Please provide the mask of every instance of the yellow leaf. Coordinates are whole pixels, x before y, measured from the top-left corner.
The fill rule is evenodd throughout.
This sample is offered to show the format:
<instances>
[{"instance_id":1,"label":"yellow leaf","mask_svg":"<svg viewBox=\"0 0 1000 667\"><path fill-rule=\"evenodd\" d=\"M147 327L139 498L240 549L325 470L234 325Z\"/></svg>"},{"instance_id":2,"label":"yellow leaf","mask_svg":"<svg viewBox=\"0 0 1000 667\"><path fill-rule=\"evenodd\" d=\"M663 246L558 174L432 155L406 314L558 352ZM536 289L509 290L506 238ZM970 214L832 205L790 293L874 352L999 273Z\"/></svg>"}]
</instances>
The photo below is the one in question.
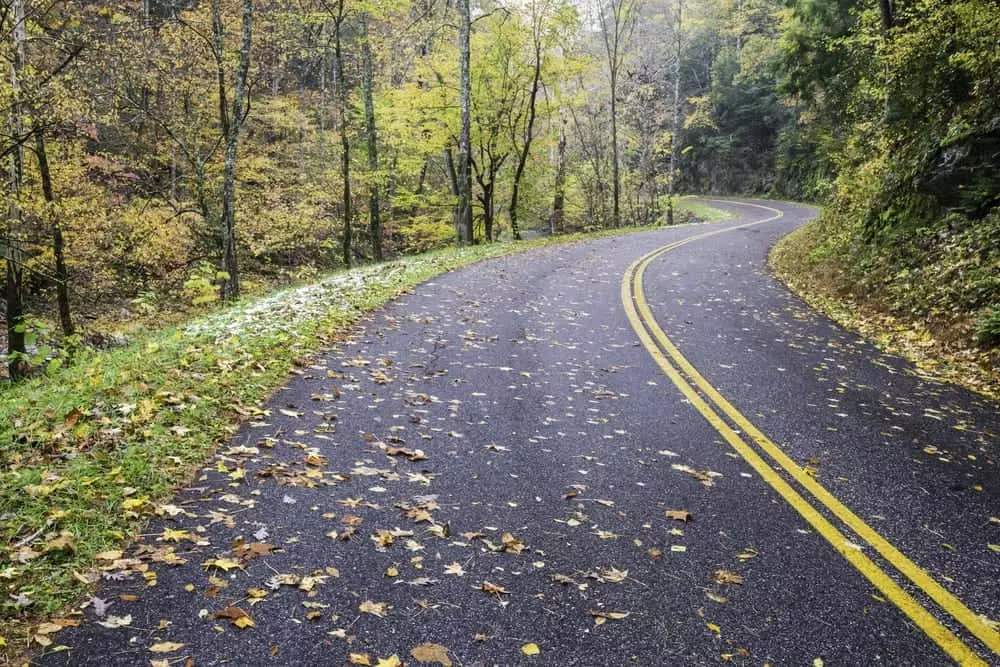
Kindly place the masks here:
<instances>
[{"instance_id":1,"label":"yellow leaf","mask_svg":"<svg viewBox=\"0 0 1000 667\"><path fill-rule=\"evenodd\" d=\"M167 528L160 534L160 539L166 541L180 542L182 540L189 540L193 538L190 531Z\"/></svg>"},{"instance_id":2,"label":"yellow leaf","mask_svg":"<svg viewBox=\"0 0 1000 667\"><path fill-rule=\"evenodd\" d=\"M388 658L380 659L375 667L402 667L402 663L398 656L394 654Z\"/></svg>"},{"instance_id":3,"label":"yellow leaf","mask_svg":"<svg viewBox=\"0 0 1000 667\"><path fill-rule=\"evenodd\" d=\"M122 508L127 511L131 511L139 509L148 502L148 497L144 496L139 498L131 498L125 499L122 503Z\"/></svg>"},{"instance_id":4,"label":"yellow leaf","mask_svg":"<svg viewBox=\"0 0 1000 667\"><path fill-rule=\"evenodd\" d=\"M240 563L232 559L226 558L219 558L204 562L203 565L206 569L213 567L221 569L228 572L230 569L241 568Z\"/></svg>"},{"instance_id":5,"label":"yellow leaf","mask_svg":"<svg viewBox=\"0 0 1000 667\"><path fill-rule=\"evenodd\" d=\"M149 651L155 653L162 653L173 652L183 648L184 644L175 642L161 642L150 646Z\"/></svg>"},{"instance_id":6,"label":"yellow leaf","mask_svg":"<svg viewBox=\"0 0 1000 667\"><path fill-rule=\"evenodd\" d=\"M529 643L521 646L521 651L524 655L528 656L532 656L540 654L540 649L536 643Z\"/></svg>"},{"instance_id":7,"label":"yellow leaf","mask_svg":"<svg viewBox=\"0 0 1000 667\"><path fill-rule=\"evenodd\" d=\"M251 627L255 627L255 622L248 616L242 616L237 618L232 621L232 624L241 629L245 629Z\"/></svg>"},{"instance_id":8,"label":"yellow leaf","mask_svg":"<svg viewBox=\"0 0 1000 667\"><path fill-rule=\"evenodd\" d=\"M721 628L717 624L711 623L705 623L707 628L718 636L722 635L721 634Z\"/></svg>"},{"instance_id":9,"label":"yellow leaf","mask_svg":"<svg viewBox=\"0 0 1000 667\"><path fill-rule=\"evenodd\" d=\"M989 550L1000 553L1000 545L990 543L987 546Z\"/></svg>"},{"instance_id":10,"label":"yellow leaf","mask_svg":"<svg viewBox=\"0 0 1000 667\"><path fill-rule=\"evenodd\" d=\"M350 664L358 665L371 666L371 662L368 654L356 653L349 653L349 660Z\"/></svg>"}]
</instances>

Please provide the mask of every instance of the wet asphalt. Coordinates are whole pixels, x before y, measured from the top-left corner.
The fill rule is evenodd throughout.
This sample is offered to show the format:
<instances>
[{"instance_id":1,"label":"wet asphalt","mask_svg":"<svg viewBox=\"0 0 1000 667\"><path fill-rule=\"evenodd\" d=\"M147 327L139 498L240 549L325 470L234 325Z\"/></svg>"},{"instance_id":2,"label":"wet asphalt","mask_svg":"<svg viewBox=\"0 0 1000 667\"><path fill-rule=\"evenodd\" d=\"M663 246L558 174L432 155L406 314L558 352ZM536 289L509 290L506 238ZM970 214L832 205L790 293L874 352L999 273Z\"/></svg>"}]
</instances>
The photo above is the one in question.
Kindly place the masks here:
<instances>
[{"instance_id":1,"label":"wet asphalt","mask_svg":"<svg viewBox=\"0 0 1000 667\"><path fill-rule=\"evenodd\" d=\"M119 560L108 558L98 598L112 603L99 618L93 605L83 608L84 623L55 636L68 649L39 658L43 665L174 665L298 665L393 664L516 665L947 665L949 658L846 561L740 458L659 370L626 319L620 296L621 278L632 261L662 245L705 231L768 217L768 212L735 201L726 203L740 218L712 225L670 228L540 249L485 262L436 278L368 317L350 338L300 370L207 466ZM657 321L706 380L843 502L978 614L1000 619L1000 555L987 545L1000 544L997 405L963 390L923 378L911 364L882 352L813 312L774 279L765 263L774 241L816 214L805 206L765 203L784 212L779 220L689 243L656 259L645 273L645 293ZM938 617L992 665L999 659L943 614ZM882 561L876 561L932 610L932 604ZM687 522L666 516L668 510L689 512Z\"/></svg>"}]
</instances>

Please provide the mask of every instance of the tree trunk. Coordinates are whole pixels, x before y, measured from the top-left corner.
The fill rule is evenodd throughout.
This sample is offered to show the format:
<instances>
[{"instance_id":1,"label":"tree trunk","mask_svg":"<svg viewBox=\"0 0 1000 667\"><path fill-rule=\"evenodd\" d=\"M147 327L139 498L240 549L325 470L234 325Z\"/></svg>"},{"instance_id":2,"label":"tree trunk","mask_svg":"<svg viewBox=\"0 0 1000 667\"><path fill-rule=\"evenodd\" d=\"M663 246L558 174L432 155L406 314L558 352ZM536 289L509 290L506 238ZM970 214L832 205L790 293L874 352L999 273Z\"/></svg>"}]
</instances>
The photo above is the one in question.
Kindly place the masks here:
<instances>
[{"instance_id":1,"label":"tree trunk","mask_svg":"<svg viewBox=\"0 0 1000 667\"><path fill-rule=\"evenodd\" d=\"M557 159L554 189L553 209L550 218L550 232L554 234L563 229L564 225L566 166L566 149L567 145L566 126L567 122L565 118L561 118L560 131L557 149Z\"/></svg>"},{"instance_id":2,"label":"tree trunk","mask_svg":"<svg viewBox=\"0 0 1000 667\"><path fill-rule=\"evenodd\" d=\"M484 235L487 242L493 242L494 212L494 202L493 200L494 184L492 180L488 182L480 182L482 193L479 198L483 208Z\"/></svg>"},{"instance_id":3,"label":"tree trunk","mask_svg":"<svg viewBox=\"0 0 1000 667\"><path fill-rule=\"evenodd\" d=\"M617 126L617 71L612 69L611 78L611 96L610 109L612 132L611 130L612 153L613 206L612 220L614 229L620 227L620 173Z\"/></svg>"},{"instance_id":4,"label":"tree trunk","mask_svg":"<svg viewBox=\"0 0 1000 667\"><path fill-rule=\"evenodd\" d=\"M74 334L69 298L68 283L68 272L65 259L62 231L54 205L55 201L50 169L48 161L43 127L37 124L34 128L36 143L36 151L43 194L51 220L52 244L55 263L55 274L57 298L57 303L61 326L64 336L69 337Z\"/></svg>"},{"instance_id":5,"label":"tree trunk","mask_svg":"<svg viewBox=\"0 0 1000 667\"><path fill-rule=\"evenodd\" d=\"M445 160L451 193L454 198L458 201L460 188L459 186L458 175L455 164L453 151L450 147L445 149ZM461 219L461 211L460 207L456 205L453 209L452 218L457 240L461 242L462 238Z\"/></svg>"},{"instance_id":6,"label":"tree trunk","mask_svg":"<svg viewBox=\"0 0 1000 667\"><path fill-rule=\"evenodd\" d=\"M364 102L365 107L369 176L369 234L375 261L383 261L382 230L380 215L379 168L376 124L373 95L374 81L373 62L368 31L368 17L366 13L362 18L362 47Z\"/></svg>"},{"instance_id":7,"label":"tree trunk","mask_svg":"<svg viewBox=\"0 0 1000 667\"><path fill-rule=\"evenodd\" d=\"M5 295L6 303L6 319L8 343L8 370L10 379L16 381L24 378L30 369L25 359L26 345L24 325L23 278L24 256L19 233L22 221L19 200L23 175L23 146L18 143L12 152L9 168L7 226L3 246L6 263ZM15 141L19 141L24 129L20 76L25 63L25 49L26 33L24 0L12 0L11 9L13 23L12 34L14 46L10 72L10 79L13 102L11 106L9 128L11 136Z\"/></svg>"},{"instance_id":8,"label":"tree trunk","mask_svg":"<svg viewBox=\"0 0 1000 667\"><path fill-rule=\"evenodd\" d=\"M336 103L341 144L341 170L343 197L344 228L342 246L342 258L344 265L350 267L352 263L352 219L353 215L350 176L350 143L348 133L348 121L347 117L348 99L348 92L344 77L342 42L342 27L344 20L344 0L339 0L337 7L338 12L334 22L335 35L334 46L334 71Z\"/></svg>"},{"instance_id":9,"label":"tree trunk","mask_svg":"<svg viewBox=\"0 0 1000 667\"><path fill-rule=\"evenodd\" d=\"M675 52L674 75L673 109L668 177L668 194L667 225L675 224L674 211L674 201L678 154L678 136L680 129L680 108L681 102L680 87L682 46L681 37L683 0L677 0L677 12L674 23Z\"/></svg>"},{"instance_id":10,"label":"tree trunk","mask_svg":"<svg viewBox=\"0 0 1000 667\"><path fill-rule=\"evenodd\" d=\"M520 183L530 151L533 138L533 128L536 117L536 101L540 83L541 65L541 29L539 17L534 17L533 33L535 58L532 82L528 103L528 118L523 139L523 143L514 175L509 211L512 235L515 240L520 240L521 236L518 225L517 210Z\"/></svg>"},{"instance_id":11,"label":"tree trunk","mask_svg":"<svg viewBox=\"0 0 1000 667\"><path fill-rule=\"evenodd\" d=\"M471 25L470 0L458 0L459 20L460 88L461 129L459 147L458 184L458 213L456 222L458 227L460 243L471 244L473 240L472 211L471 131L471 88L470 65L470 39Z\"/></svg>"},{"instance_id":12,"label":"tree trunk","mask_svg":"<svg viewBox=\"0 0 1000 667\"><path fill-rule=\"evenodd\" d=\"M237 298L240 292L235 233L235 178L239 138L244 122L244 105L250 61L253 17L253 0L242 0L242 37L233 95L231 117L226 107L226 84L224 71L223 30L219 0L213 0L212 10L220 93L220 113L226 146L223 181L221 233L222 243L222 267L226 275L221 286L221 296L224 301Z\"/></svg>"}]
</instances>

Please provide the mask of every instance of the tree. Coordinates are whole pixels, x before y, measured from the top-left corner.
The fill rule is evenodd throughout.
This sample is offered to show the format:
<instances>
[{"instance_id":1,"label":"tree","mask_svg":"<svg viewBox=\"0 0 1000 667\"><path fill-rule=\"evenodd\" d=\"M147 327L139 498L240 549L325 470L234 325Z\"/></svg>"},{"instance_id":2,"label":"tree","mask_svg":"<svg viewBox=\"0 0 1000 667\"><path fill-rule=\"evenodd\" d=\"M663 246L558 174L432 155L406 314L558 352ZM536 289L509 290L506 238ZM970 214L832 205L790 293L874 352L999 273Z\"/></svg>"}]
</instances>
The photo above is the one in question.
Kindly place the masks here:
<instances>
[{"instance_id":1,"label":"tree","mask_svg":"<svg viewBox=\"0 0 1000 667\"><path fill-rule=\"evenodd\" d=\"M226 148L224 165L221 230L222 248L222 265L225 275L221 287L221 296L223 300L238 298L240 290L236 244L235 221L235 176L240 135L246 120L244 108L247 95L248 77L250 64L254 7L253 0L242 0L242 36L232 98L232 109L228 109L227 98L228 85L224 67L224 29L219 0L212 0L212 27L218 76L219 116Z\"/></svg>"},{"instance_id":2,"label":"tree","mask_svg":"<svg viewBox=\"0 0 1000 667\"><path fill-rule=\"evenodd\" d=\"M670 149L668 175L668 184L667 225L674 225L674 204L679 143L681 108L681 82L682 42L682 22L683 0L676 0L676 11L673 22L674 61L673 80L672 118L670 134Z\"/></svg>"},{"instance_id":3,"label":"tree","mask_svg":"<svg viewBox=\"0 0 1000 667\"><path fill-rule=\"evenodd\" d=\"M471 48L470 44L472 23L470 5L470 0L457 0L458 13L459 75L459 102L461 118L459 145L459 161L456 184L458 198L456 220L459 243L469 244L473 242L472 189L471 106Z\"/></svg>"},{"instance_id":4,"label":"tree","mask_svg":"<svg viewBox=\"0 0 1000 667\"><path fill-rule=\"evenodd\" d=\"M22 379L29 370L25 358L26 351L25 320L23 296L23 279L25 255L20 230L22 224L20 199L21 195L24 163L23 136L25 131L21 76L25 65L25 46L27 39L27 26L24 0L11 0L11 23L12 47L10 57L11 107L9 119L9 137L13 144L10 148L7 190L7 222L4 241L4 257L6 261L5 293L8 347L8 372L12 380Z\"/></svg>"},{"instance_id":5,"label":"tree","mask_svg":"<svg viewBox=\"0 0 1000 667\"><path fill-rule=\"evenodd\" d=\"M369 176L369 236L375 261L383 261L382 230L380 213L378 139L375 116L374 97L374 78L372 52L368 28L369 14L364 12L361 19L361 30L363 69L363 84Z\"/></svg>"},{"instance_id":6,"label":"tree","mask_svg":"<svg viewBox=\"0 0 1000 667\"><path fill-rule=\"evenodd\" d=\"M518 201L520 184L532 144L536 114L537 97L541 84L542 60L542 44L546 5L540 4L539 0L531 0L531 43L533 62L530 90L528 94L526 120L523 127L512 126L514 145L520 144L512 187L512 191L509 208L509 218L513 237L518 240L521 238L518 222Z\"/></svg>"},{"instance_id":7,"label":"tree","mask_svg":"<svg viewBox=\"0 0 1000 667\"><path fill-rule=\"evenodd\" d=\"M607 71L610 85L610 111L611 133L613 205L612 219L614 227L619 227L621 223L620 205L621 187L618 127L618 107L619 77L627 52L628 46L638 18L639 0L608 0L607 4L602 0L597 0L598 12L601 32L605 49Z\"/></svg>"},{"instance_id":8,"label":"tree","mask_svg":"<svg viewBox=\"0 0 1000 667\"><path fill-rule=\"evenodd\" d=\"M344 72L343 31L346 17L344 0L337 0L333 14L334 59L333 64L335 106L341 145L341 179L343 194L343 212L344 226L342 242L342 260L345 266L352 266L352 232L353 212L351 186L351 148L350 143L348 109L349 91Z\"/></svg>"}]
</instances>

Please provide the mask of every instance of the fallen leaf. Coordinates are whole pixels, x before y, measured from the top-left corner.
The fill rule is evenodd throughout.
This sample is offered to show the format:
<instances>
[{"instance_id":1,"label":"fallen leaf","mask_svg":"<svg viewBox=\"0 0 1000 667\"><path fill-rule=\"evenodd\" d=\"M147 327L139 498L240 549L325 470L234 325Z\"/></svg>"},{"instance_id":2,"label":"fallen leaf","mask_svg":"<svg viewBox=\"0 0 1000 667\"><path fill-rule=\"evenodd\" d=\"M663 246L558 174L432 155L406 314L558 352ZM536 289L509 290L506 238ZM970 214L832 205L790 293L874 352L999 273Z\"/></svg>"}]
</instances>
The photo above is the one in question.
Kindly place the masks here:
<instances>
[{"instance_id":1,"label":"fallen leaf","mask_svg":"<svg viewBox=\"0 0 1000 667\"><path fill-rule=\"evenodd\" d=\"M529 643L521 646L521 652L527 656L531 656L538 655L540 652L538 645L534 643Z\"/></svg>"},{"instance_id":2,"label":"fallen leaf","mask_svg":"<svg viewBox=\"0 0 1000 667\"><path fill-rule=\"evenodd\" d=\"M67 551L71 552L76 550L75 539L73 533L68 531L62 531L58 536L44 543L44 549L46 552L59 551Z\"/></svg>"},{"instance_id":3,"label":"fallen leaf","mask_svg":"<svg viewBox=\"0 0 1000 667\"><path fill-rule=\"evenodd\" d=\"M501 538L503 551L510 553L521 553L526 548L523 542L516 538L510 533L504 533Z\"/></svg>"},{"instance_id":4,"label":"fallen leaf","mask_svg":"<svg viewBox=\"0 0 1000 667\"><path fill-rule=\"evenodd\" d=\"M712 579L718 584L743 584L743 576L728 570L720 569L715 572Z\"/></svg>"},{"instance_id":5,"label":"fallen leaf","mask_svg":"<svg viewBox=\"0 0 1000 667\"><path fill-rule=\"evenodd\" d=\"M376 667L402 667L402 663L398 656L394 654L388 658L383 659L379 659Z\"/></svg>"},{"instance_id":6,"label":"fallen leaf","mask_svg":"<svg viewBox=\"0 0 1000 667\"><path fill-rule=\"evenodd\" d=\"M193 536L189 531L166 528L162 533L158 539L165 541L179 542L182 540L193 540Z\"/></svg>"},{"instance_id":7,"label":"fallen leaf","mask_svg":"<svg viewBox=\"0 0 1000 667\"><path fill-rule=\"evenodd\" d=\"M443 645L431 643L425 643L416 647L411 650L411 656L416 660L423 663L436 663L446 667L452 667L452 662L448 655L448 649Z\"/></svg>"},{"instance_id":8,"label":"fallen leaf","mask_svg":"<svg viewBox=\"0 0 1000 667\"><path fill-rule=\"evenodd\" d=\"M208 569L214 567L228 572L229 570L238 568L242 569L242 565L238 561L228 558L218 558L203 562L203 568Z\"/></svg>"},{"instance_id":9,"label":"fallen leaf","mask_svg":"<svg viewBox=\"0 0 1000 667\"><path fill-rule=\"evenodd\" d=\"M131 624L132 620L131 615L117 616L109 615L106 620L97 622L98 624L104 627L113 629L127 626Z\"/></svg>"},{"instance_id":10,"label":"fallen leaf","mask_svg":"<svg viewBox=\"0 0 1000 667\"><path fill-rule=\"evenodd\" d=\"M625 580L628 575L628 570L619 570L613 567L600 570L600 577L605 581L613 583L619 583Z\"/></svg>"},{"instance_id":11,"label":"fallen leaf","mask_svg":"<svg viewBox=\"0 0 1000 667\"><path fill-rule=\"evenodd\" d=\"M155 653L164 653L173 652L183 648L184 644L175 642L161 642L151 645L148 651Z\"/></svg>"},{"instance_id":12,"label":"fallen leaf","mask_svg":"<svg viewBox=\"0 0 1000 667\"><path fill-rule=\"evenodd\" d=\"M665 514L667 518L679 521L686 522L690 521L692 517L690 513L686 510L667 510Z\"/></svg>"},{"instance_id":13,"label":"fallen leaf","mask_svg":"<svg viewBox=\"0 0 1000 667\"><path fill-rule=\"evenodd\" d=\"M455 562L445 566L444 573L457 576L464 576L465 572L461 564L457 562Z\"/></svg>"},{"instance_id":14,"label":"fallen leaf","mask_svg":"<svg viewBox=\"0 0 1000 667\"><path fill-rule=\"evenodd\" d=\"M359 665L370 666L372 665L370 657L367 653L349 653L349 660L350 664Z\"/></svg>"},{"instance_id":15,"label":"fallen leaf","mask_svg":"<svg viewBox=\"0 0 1000 667\"><path fill-rule=\"evenodd\" d=\"M484 581L480 587L482 591L487 593L494 594L508 594L508 591L501 586L492 583L488 581Z\"/></svg>"},{"instance_id":16,"label":"fallen leaf","mask_svg":"<svg viewBox=\"0 0 1000 667\"><path fill-rule=\"evenodd\" d=\"M594 619L596 625L602 625L608 620L621 620L629 616L631 612L620 612L596 610L590 610L589 613Z\"/></svg>"},{"instance_id":17,"label":"fallen leaf","mask_svg":"<svg viewBox=\"0 0 1000 667\"><path fill-rule=\"evenodd\" d=\"M386 617L391 606L385 602L375 602L368 600L364 600L359 607L359 611L363 613L368 613L382 618Z\"/></svg>"},{"instance_id":18,"label":"fallen leaf","mask_svg":"<svg viewBox=\"0 0 1000 667\"><path fill-rule=\"evenodd\" d=\"M63 629L62 625L56 623L46 622L42 622L35 630L36 634L46 635L58 632Z\"/></svg>"},{"instance_id":19,"label":"fallen leaf","mask_svg":"<svg viewBox=\"0 0 1000 667\"><path fill-rule=\"evenodd\" d=\"M214 618L226 618L230 620L233 625L241 629L256 627L255 623L248 613L240 608L231 606L227 606L224 610L214 614Z\"/></svg>"}]
</instances>

